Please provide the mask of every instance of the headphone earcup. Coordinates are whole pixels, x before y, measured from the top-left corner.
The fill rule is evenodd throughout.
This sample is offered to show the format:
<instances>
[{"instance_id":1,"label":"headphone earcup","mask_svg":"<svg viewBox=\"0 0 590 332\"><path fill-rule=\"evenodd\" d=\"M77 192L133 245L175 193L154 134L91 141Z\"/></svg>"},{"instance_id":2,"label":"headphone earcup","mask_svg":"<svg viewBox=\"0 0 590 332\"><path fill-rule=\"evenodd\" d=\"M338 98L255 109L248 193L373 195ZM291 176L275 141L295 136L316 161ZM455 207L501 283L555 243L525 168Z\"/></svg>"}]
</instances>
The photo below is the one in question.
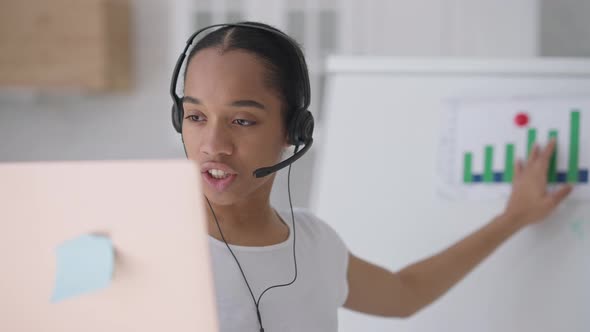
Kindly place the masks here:
<instances>
[{"instance_id":1,"label":"headphone earcup","mask_svg":"<svg viewBox=\"0 0 590 332\"><path fill-rule=\"evenodd\" d=\"M306 144L312 139L313 135L314 125L314 121L312 113L308 110L304 110L295 112L289 124L289 144L298 146L299 145Z\"/></svg>"},{"instance_id":2,"label":"headphone earcup","mask_svg":"<svg viewBox=\"0 0 590 332\"><path fill-rule=\"evenodd\" d=\"M182 121L181 117L182 117L181 113L178 109L177 105L173 102L172 109L172 113L171 111L172 117L172 122L174 129L179 133L183 132L182 131Z\"/></svg>"}]
</instances>

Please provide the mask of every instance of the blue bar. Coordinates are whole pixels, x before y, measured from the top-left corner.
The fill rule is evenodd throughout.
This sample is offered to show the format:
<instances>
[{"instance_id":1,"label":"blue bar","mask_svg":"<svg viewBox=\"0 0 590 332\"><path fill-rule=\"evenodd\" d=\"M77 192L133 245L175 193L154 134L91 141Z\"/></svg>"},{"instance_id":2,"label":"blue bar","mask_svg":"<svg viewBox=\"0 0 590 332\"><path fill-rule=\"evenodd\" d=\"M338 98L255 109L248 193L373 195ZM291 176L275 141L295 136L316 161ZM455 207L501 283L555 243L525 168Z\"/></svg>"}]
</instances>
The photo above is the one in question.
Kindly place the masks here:
<instances>
[{"instance_id":1,"label":"blue bar","mask_svg":"<svg viewBox=\"0 0 590 332\"><path fill-rule=\"evenodd\" d=\"M583 169L579 170L579 182L582 183L588 183L588 169Z\"/></svg>"},{"instance_id":2,"label":"blue bar","mask_svg":"<svg viewBox=\"0 0 590 332\"><path fill-rule=\"evenodd\" d=\"M580 169L578 173L578 183L589 183L589 169ZM568 172L557 172L556 179L556 183L566 183L568 179ZM493 172L493 182L498 183L503 183L504 174L503 172ZM472 183L479 183L484 182L484 178L483 174L472 174Z\"/></svg>"},{"instance_id":3,"label":"blue bar","mask_svg":"<svg viewBox=\"0 0 590 332\"><path fill-rule=\"evenodd\" d=\"M494 182L503 182L504 174L505 173L499 172L494 172Z\"/></svg>"}]
</instances>

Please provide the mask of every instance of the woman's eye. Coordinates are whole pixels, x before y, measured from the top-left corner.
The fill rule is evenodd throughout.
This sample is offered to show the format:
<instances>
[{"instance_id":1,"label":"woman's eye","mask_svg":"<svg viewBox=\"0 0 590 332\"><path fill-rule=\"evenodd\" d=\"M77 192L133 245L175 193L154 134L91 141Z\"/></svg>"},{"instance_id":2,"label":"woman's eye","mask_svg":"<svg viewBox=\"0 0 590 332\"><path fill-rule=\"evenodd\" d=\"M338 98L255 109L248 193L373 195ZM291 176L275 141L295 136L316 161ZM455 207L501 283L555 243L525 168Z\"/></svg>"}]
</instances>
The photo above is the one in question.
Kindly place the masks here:
<instances>
[{"instance_id":1,"label":"woman's eye","mask_svg":"<svg viewBox=\"0 0 590 332\"><path fill-rule=\"evenodd\" d=\"M241 126L251 126L255 124L256 123L255 121L251 121L243 119L237 119L233 122Z\"/></svg>"},{"instance_id":2,"label":"woman's eye","mask_svg":"<svg viewBox=\"0 0 590 332\"><path fill-rule=\"evenodd\" d=\"M196 115L189 115L184 118L194 122L200 122L204 120L202 116Z\"/></svg>"}]
</instances>

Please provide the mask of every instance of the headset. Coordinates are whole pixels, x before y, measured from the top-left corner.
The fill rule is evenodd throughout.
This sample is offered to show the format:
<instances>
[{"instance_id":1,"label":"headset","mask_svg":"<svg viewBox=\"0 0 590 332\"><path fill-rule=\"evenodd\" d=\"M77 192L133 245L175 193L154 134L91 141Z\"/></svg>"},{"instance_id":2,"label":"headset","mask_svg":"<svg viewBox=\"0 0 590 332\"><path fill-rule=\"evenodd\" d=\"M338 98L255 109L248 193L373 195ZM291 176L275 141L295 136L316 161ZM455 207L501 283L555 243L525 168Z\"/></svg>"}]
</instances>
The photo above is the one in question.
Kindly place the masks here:
<instances>
[{"instance_id":1,"label":"headset","mask_svg":"<svg viewBox=\"0 0 590 332\"><path fill-rule=\"evenodd\" d=\"M242 268L237 258L226 241L214 211L208 198L207 202L213 215L222 238L237 264L254 302L258 321L260 326L260 332L264 332L259 306L262 296L271 289L288 286L294 283L297 278L297 263L295 251L295 242L296 238L295 223L290 190L290 178L291 164L305 154L313 144L313 138L314 120L312 114L308 109L311 101L310 84L306 62L301 50L293 39L281 31L270 26L256 24L248 22L241 23L215 24L201 29L191 35L178 59L174 68L171 81L170 92L173 101L172 110L172 121L174 129L182 135L182 127L184 112L182 98L177 95L176 90L180 72L188 51L196 38L205 31L213 28L238 27L256 29L267 32L279 37L288 42L289 47L296 57L300 73L301 86L303 98L302 103L293 110L289 110L290 117L287 121L287 127L288 143L295 146L294 155L274 165L253 170L253 176L260 178L273 173L289 165L288 182L288 188L289 202L291 209L293 240L294 277L291 282L272 286L265 289L256 300ZM299 152L299 146L303 144L304 148Z\"/></svg>"},{"instance_id":2,"label":"headset","mask_svg":"<svg viewBox=\"0 0 590 332\"><path fill-rule=\"evenodd\" d=\"M172 110L172 121L174 129L178 132L182 134L182 125L184 116L184 112L182 98L178 96L176 91L181 69L188 51L195 39L205 31L215 28L230 27L239 27L256 29L268 32L287 41L297 59L301 81L301 86L303 94L303 102L294 110L289 110L290 117L287 121L288 144L296 146L295 154L287 159L272 166L265 167L254 170L253 174L257 179L273 173L293 163L306 153L313 144L313 139L314 121L312 113L308 110L311 100L310 84L307 67L304 56L294 40L280 30L267 26L244 22L244 23L215 24L201 29L191 35L187 41L186 45L179 57L174 68L171 81L170 92L173 101ZM297 150L302 143L305 147L300 151Z\"/></svg>"}]
</instances>

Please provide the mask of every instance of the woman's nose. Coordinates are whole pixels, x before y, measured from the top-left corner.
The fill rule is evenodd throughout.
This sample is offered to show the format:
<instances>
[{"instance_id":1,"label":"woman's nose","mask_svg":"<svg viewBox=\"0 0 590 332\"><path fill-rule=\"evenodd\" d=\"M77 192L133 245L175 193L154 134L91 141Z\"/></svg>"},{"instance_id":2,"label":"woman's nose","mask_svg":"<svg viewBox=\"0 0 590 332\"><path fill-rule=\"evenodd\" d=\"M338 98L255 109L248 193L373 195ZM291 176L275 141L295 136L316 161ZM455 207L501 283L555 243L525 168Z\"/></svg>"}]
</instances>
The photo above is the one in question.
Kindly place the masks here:
<instances>
[{"instance_id":1,"label":"woman's nose","mask_svg":"<svg viewBox=\"0 0 590 332\"><path fill-rule=\"evenodd\" d=\"M210 121L204 129L202 143L200 148L201 152L207 155L212 156L224 154L225 155L232 155L234 147L232 142L231 135L222 123L211 123Z\"/></svg>"}]
</instances>

